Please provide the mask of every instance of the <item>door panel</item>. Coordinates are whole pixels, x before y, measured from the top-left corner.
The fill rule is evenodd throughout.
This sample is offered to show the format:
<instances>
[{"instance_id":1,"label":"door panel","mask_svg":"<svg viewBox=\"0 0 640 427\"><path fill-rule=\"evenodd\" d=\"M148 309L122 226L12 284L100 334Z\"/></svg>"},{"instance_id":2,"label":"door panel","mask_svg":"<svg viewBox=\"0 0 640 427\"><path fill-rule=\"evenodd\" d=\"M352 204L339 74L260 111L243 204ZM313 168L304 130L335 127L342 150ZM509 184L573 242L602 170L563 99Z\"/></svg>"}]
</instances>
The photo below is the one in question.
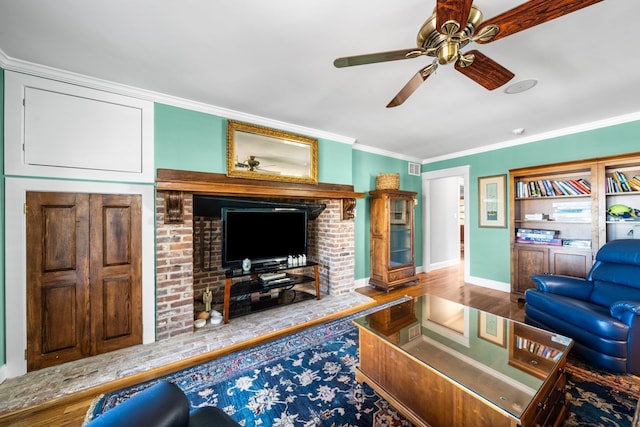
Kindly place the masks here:
<instances>
[{"instance_id":1,"label":"door panel","mask_svg":"<svg viewBox=\"0 0 640 427\"><path fill-rule=\"evenodd\" d=\"M88 225L89 199L87 195L59 193L35 193L27 192L27 367L29 371L84 357L90 350L88 309L89 305L88 282Z\"/></svg>"},{"instance_id":2,"label":"door panel","mask_svg":"<svg viewBox=\"0 0 640 427\"><path fill-rule=\"evenodd\" d=\"M522 294L529 288L535 288L536 284L531 279L532 275L549 273L548 264L549 266L549 256L547 248L534 245L520 245L514 247L515 261L515 277L513 289Z\"/></svg>"},{"instance_id":3,"label":"door panel","mask_svg":"<svg viewBox=\"0 0 640 427\"><path fill-rule=\"evenodd\" d=\"M592 264L592 254L589 250L585 250L561 248L562 249L550 249L550 274L565 275L583 278L587 276Z\"/></svg>"},{"instance_id":4,"label":"door panel","mask_svg":"<svg viewBox=\"0 0 640 427\"><path fill-rule=\"evenodd\" d=\"M43 239L43 255L44 259L43 272L51 272L76 269L76 252L75 248L76 240L76 216L73 206L43 206L42 209L44 232Z\"/></svg>"},{"instance_id":5,"label":"door panel","mask_svg":"<svg viewBox=\"0 0 640 427\"><path fill-rule=\"evenodd\" d=\"M75 348L76 340L76 335L75 320L77 311L75 302L76 300L76 283L67 283L54 286L50 286L42 288L43 324L42 353L46 354L62 350Z\"/></svg>"},{"instance_id":6,"label":"door panel","mask_svg":"<svg viewBox=\"0 0 640 427\"><path fill-rule=\"evenodd\" d=\"M141 197L136 195L91 195L91 262L90 266L94 347L94 353L98 354L137 344L142 342L141 231Z\"/></svg>"}]
</instances>

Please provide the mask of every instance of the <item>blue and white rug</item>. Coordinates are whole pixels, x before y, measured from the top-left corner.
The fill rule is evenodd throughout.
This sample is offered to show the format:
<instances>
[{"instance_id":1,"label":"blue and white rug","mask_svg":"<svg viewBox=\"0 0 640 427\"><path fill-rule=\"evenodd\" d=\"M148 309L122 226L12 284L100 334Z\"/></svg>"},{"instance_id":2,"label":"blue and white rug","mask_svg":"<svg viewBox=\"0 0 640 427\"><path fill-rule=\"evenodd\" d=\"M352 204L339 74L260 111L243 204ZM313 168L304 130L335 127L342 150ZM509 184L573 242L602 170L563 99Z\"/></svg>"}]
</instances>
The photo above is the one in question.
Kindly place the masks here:
<instances>
[{"instance_id":1,"label":"blue and white rug","mask_svg":"<svg viewBox=\"0 0 640 427\"><path fill-rule=\"evenodd\" d=\"M243 426L274 426L279 427L308 426L411 426L409 422L367 385L355 381L355 369L358 362L358 330L352 323L354 316L350 316L203 364L145 383L111 393L97 399L87 415L87 421L113 407L130 396L158 382L167 380L177 384L187 395L193 408L209 405L219 406ZM577 373L570 374L568 390L572 397L571 412L567 426L630 426L637 398L585 378L580 378Z\"/></svg>"}]
</instances>

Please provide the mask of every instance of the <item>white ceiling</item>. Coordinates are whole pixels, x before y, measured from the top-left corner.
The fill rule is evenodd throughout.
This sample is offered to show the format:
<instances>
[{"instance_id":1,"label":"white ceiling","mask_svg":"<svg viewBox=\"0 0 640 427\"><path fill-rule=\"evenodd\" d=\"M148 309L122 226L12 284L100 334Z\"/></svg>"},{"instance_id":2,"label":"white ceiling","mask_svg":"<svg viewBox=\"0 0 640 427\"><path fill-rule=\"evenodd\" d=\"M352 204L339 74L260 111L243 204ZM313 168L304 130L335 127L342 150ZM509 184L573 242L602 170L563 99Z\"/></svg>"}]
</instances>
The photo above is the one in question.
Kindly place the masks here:
<instances>
[{"instance_id":1,"label":"white ceiling","mask_svg":"<svg viewBox=\"0 0 640 427\"><path fill-rule=\"evenodd\" d=\"M516 74L512 82L534 78L540 82L531 91L509 96L501 88L490 92L456 71L452 65L442 66L401 106L391 109L384 108L405 83L432 59L428 57L338 69L331 64L336 57L415 47L416 33L435 7L435 0L109 0L0 0L0 48L8 62L30 62L87 76L351 138L359 144L420 160L431 159L485 145L512 141L640 111L640 58L636 20L640 14L640 0L608 0L487 45L469 45L465 50L476 48ZM487 19L524 2L521 0L476 0ZM510 132L517 127L526 129L520 138Z\"/></svg>"}]
</instances>

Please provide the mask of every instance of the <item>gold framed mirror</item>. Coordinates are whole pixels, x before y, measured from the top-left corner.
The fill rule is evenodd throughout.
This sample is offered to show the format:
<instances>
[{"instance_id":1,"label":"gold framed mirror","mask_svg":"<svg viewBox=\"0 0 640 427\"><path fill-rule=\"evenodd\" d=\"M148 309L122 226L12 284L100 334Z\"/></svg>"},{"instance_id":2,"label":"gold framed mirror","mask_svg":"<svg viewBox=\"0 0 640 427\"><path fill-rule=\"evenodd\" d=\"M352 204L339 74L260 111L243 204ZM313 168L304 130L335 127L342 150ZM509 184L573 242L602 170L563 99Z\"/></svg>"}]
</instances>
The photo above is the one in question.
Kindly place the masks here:
<instances>
[{"instance_id":1,"label":"gold framed mirror","mask_svg":"<svg viewBox=\"0 0 640 427\"><path fill-rule=\"evenodd\" d=\"M317 184L317 139L279 130L272 129L256 125L229 120L227 127L227 176L248 178L264 180L273 180Z\"/></svg>"}]
</instances>

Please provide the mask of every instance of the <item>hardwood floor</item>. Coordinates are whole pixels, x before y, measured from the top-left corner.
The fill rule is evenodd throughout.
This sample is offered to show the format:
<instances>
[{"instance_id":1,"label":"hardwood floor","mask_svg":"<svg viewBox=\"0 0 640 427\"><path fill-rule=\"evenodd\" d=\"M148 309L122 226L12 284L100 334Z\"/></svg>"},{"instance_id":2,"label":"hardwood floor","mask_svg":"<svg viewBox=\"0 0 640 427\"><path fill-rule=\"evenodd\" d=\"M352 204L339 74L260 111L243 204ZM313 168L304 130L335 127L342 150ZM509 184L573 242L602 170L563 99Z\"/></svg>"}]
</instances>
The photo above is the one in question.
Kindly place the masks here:
<instances>
[{"instance_id":1,"label":"hardwood floor","mask_svg":"<svg viewBox=\"0 0 640 427\"><path fill-rule=\"evenodd\" d=\"M509 293L494 290L479 286L464 283L464 274L462 265L435 270L428 273L419 274L420 283L416 285L397 288L389 292L371 287L358 288L358 292L375 299L379 303L390 301L404 295L415 297L426 293L438 296L468 306L472 307L520 322L524 322L524 303L511 302Z\"/></svg>"},{"instance_id":2,"label":"hardwood floor","mask_svg":"<svg viewBox=\"0 0 640 427\"><path fill-rule=\"evenodd\" d=\"M371 287L359 288L357 291L374 299L380 304L396 299L405 295L413 297L428 293L442 297L446 299L519 321L523 320L524 314L523 305L511 301L508 293L502 292L464 283L462 266L455 266L437 270L419 275L420 281L416 285L400 287L389 292ZM90 393L83 392L53 401L43 405L11 414L0 415L0 426L29 426L33 427L48 426L81 426L89 406L91 402L98 392L94 391ZM141 380L135 378L130 384L124 379L115 383L111 383L100 388L100 393L104 393L132 385ZM147 380L166 374L158 369L158 372L147 372ZM296 330L302 330L310 325L302 323ZM252 341L249 345L255 345L260 342ZM295 328L289 332L296 332ZM218 357L212 354L212 358ZM186 365L181 369L189 367Z\"/></svg>"}]
</instances>

